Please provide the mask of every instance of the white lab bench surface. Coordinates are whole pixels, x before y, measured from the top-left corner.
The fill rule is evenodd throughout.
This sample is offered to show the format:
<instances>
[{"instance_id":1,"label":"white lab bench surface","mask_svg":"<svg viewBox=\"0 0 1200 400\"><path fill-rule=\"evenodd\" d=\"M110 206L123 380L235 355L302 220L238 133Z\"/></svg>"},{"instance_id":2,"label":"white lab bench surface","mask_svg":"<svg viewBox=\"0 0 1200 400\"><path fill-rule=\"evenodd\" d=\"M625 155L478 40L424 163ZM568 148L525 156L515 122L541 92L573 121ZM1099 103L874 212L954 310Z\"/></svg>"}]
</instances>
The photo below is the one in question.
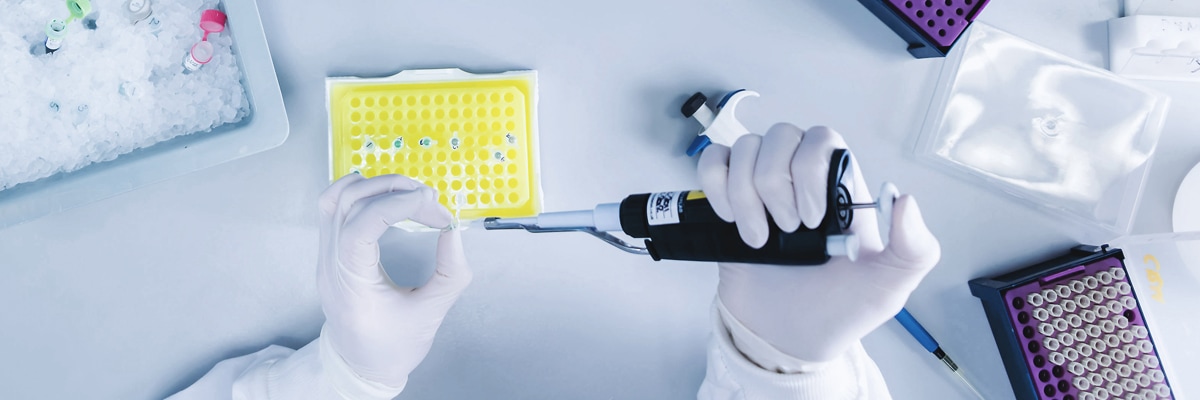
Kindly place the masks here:
<instances>
[{"instance_id":1,"label":"white lab bench surface","mask_svg":"<svg viewBox=\"0 0 1200 400\"><path fill-rule=\"evenodd\" d=\"M757 89L763 97L743 102L738 113L749 129L762 132L776 121L833 126L848 139L872 188L887 179L919 199L930 229L940 238L944 257L909 300L908 308L968 372L988 399L1014 397L980 303L968 292L968 279L1000 273L1058 254L1077 243L1073 232L1045 214L919 163L911 153L913 137L920 128L943 60L910 58L902 40L857 2L813 0L568 2L562 1L299 2L260 0L259 5L290 119L291 135L282 147L0 231L1 334L0 398L150 399L164 397L189 385L220 360L276 344L298 348L315 337L323 320L314 283L317 252L316 197L329 182L324 76L385 76L402 69L456 67L476 72L535 69L539 72L542 182L547 212L583 208L635 193L696 188L695 161L682 153L699 126L678 114L681 102L698 89L712 96L737 88ZM412 375L402 399L692 399L704 375L709 312L716 285L715 264L654 261L618 251L586 235L469 231L464 238L476 279L449 314L428 358ZM1102 68L1107 47L1106 21L1120 12L1117 0L995 0L982 12L981 21ZM1168 231L1175 188L1200 157L1198 84L1148 83L1174 98L1135 228L1140 233ZM896 399L965 398L970 394L896 323L890 321L864 339ZM430 273L433 237L398 233L385 238L384 258L399 281L414 283Z\"/></svg>"}]
</instances>

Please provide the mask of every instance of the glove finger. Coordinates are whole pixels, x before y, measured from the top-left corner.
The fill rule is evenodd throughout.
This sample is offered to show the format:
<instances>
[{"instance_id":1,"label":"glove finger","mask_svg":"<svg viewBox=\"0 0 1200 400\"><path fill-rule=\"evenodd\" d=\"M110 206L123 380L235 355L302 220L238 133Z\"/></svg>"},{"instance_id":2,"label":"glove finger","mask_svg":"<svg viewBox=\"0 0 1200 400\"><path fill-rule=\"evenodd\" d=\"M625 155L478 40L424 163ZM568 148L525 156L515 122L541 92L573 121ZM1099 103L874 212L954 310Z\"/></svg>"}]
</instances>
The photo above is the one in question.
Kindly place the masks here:
<instances>
[{"instance_id":1,"label":"glove finger","mask_svg":"<svg viewBox=\"0 0 1200 400\"><path fill-rule=\"evenodd\" d=\"M448 228L452 225L454 217L450 210L438 201L438 190L426 187L428 190L428 198L416 212L407 219L430 228L439 229L444 229Z\"/></svg>"},{"instance_id":2,"label":"glove finger","mask_svg":"<svg viewBox=\"0 0 1200 400\"><path fill-rule=\"evenodd\" d=\"M875 263L898 269L910 271L918 271L921 277L936 265L940 258L940 243L928 229L924 221L919 207L915 199L909 195L903 195L898 198L894 205L893 216L888 247L878 257Z\"/></svg>"},{"instance_id":3,"label":"glove finger","mask_svg":"<svg viewBox=\"0 0 1200 400\"><path fill-rule=\"evenodd\" d=\"M348 174L335 181L318 196L319 224L319 244L322 246L320 250L321 265L332 265L331 260L324 258L335 254L332 247L333 236L341 222L334 222L335 214L341 197L347 187L366 178L358 174ZM326 268L318 268L317 273L319 282L327 282L330 271Z\"/></svg>"},{"instance_id":4,"label":"glove finger","mask_svg":"<svg viewBox=\"0 0 1200 400\"><path fill-rule=\"evenodd\" d=\"M444 304L448 308L462 291L467 287L473 278L473 274L467 264L461 238L460 230L455 229L442 232L438 240L436 269L434 274L424 286L415 290L413 294L429 299L449 299Z\"/></svg>"},{"instance_id":5,"label":"glove finger","mask_svg":"<svg viewBox=\"0 0 1200 400\"><path fill-rule=\"evenodd\" d=\"M792 178L795 182L794 187L798 213L803 225L812 230L820 225L826 212L828 177L832 152L836 149L847 147L842 137L835 132L825 127L817 126L806 131L791 163Z\"/></svg>"},{"instance_id":6,"label":"glove finger","mask_svg":"<svg viewBox=\"0 0 1200 400\"><path fill-rule=\"evenodd\" d=\"M428 187L422 183L407 177L393 174L359 180L348 185L337 200L337 208L334 216L335 222L339 224L346 220L352 207L361 200L374 196L395 191L411 191L421 187Z\"/></svg>"},{"instance_id":7,"label":"glove finger","mask_svg":"<svg viewBox=\"0 0 1200 400\"><path fill-rule=\"evenodd\" d=\"M412 190L393 191L366 198L355 204L347 215L342 231L342 236L365 232L358 229L361 224L366 224L360 220L372 221L369 226L375 227L377 221L382 227L376 231L365 231L369 233L382 235L390 225L409 220L431 228L440 229L450 226L452 216L449 210L437 201L437 191L427 186L422 185ZM380 202L384 203L380 205L373 205Z\"/></svg>"},{"instance_id":8,"label":"glove finger","mask_svg":"<svg viewBox=\"0 0 1200 400\"><path fill-rule=\"evenodd\" d=\"M715 213L722 219L728 222L734 222L734 215L728 199L728 188L730 148L721 145L713 144L707 147L701 155L698 165L698 173L701 187Z\"/></svg>"},{"instance_id":9,"label":"glove finger","mask_svg":"<svg viewBox=\"0 0 1200 400\"><path fill-rule=\"evenodd\" d=\"M371 197L358 202L354 205L340 233L338 245L340 261L351 268L360 268L365 270L357 271L360 275L373 277L375 273L382 271L378 265L379 257L378 240L391 225L409 219L420 223L443 227L450 223L451 217L449 211L437 204L433 189L422 186L415 190L387 193Z\"/></svg>"},{"instance_id":10,"label":"glove finger","mask_svg":"<svg viewBox=\"0 0 1200 400\"><path fill-rule=\"evenodd\" d=\"M753 184L755 163L761 146L762 140L761 136L751 134L740 137L735 143L730 155L728 188L729 192L728 196L738 230L741 237L746 244L754 248L760 248L766 243L768 236L768 227L766 213L762 200Z\"/></svg>"},{"instance_id":11,"label":"glove finger","mask_svg":"<svg viewBox=\"0 0 1200 400\"><path fill-rule=\"evenodd\" d=\"M349 174L340 178L334 182L321 193L318 198L318 208L323 218L331 217L337 208L338 202L343 192L348 186L365 178L358 174Z\"/></svg>"},{"instance_id":12,"label":"glove finger","mask_svg":"<svg viewBox=\"0 0 1200 400\"><path fill-rule=\"evenodd\" d=\"M793 232L800 226L800 222L790 166L795 153L801 142L804 132L792 124L780 123L771 127L763 138L754 170L754 185L767 210L781 229L787 232Z\"/></svg>"}]
</instances>

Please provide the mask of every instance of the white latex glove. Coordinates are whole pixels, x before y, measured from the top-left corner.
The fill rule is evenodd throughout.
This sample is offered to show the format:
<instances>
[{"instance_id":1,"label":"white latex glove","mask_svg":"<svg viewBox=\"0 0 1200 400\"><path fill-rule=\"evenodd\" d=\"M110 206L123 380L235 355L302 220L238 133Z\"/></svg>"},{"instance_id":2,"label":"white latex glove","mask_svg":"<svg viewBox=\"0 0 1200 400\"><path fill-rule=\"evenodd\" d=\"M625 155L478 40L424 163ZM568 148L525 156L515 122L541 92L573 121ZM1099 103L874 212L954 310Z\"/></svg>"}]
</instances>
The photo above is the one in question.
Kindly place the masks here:
<instances>
[{"instance_id":1,"label":"white latex glove","mask_svg":"<svg viewBox=\"0 0 1200 400\"><path fill-rule=\"evenodd\" d=\"M319 197L321 245L318 272L318 286L326 321L321 337L358 377L397 393L405 386L408 376L426 356L446 313L473 278L464 257L460 236L457 230L443 231L438 241L435 274L423 287L406 288L395 285L380 264L378 240L393 223L410 220L435 228L448 227L452 220L449 211L439 204L434 190L417 181L398 175L387 175L368 179L352 174L335 182Z\"/></svg>"},{"instance_id":2,"label":"white latex glove","mask_svg":"<svg viewBox=\"0 0 1200 400\"><path fill-rule=\"evenodd\" d=\"M733 317L760 338L786 355L814 363L832 360L845 353L864 336L897 314L918 283L940 258L940 246L925 225L915 199L905 194L895 201L888 249L883 248L874 210L856 209L850 231L858 235L862 246L857 263L840 256L821 266L784 266L720 263L718 297ZM726 221L735 222L744 241L757 249L765 244L768 234L767 212L781 229L792 233L800 226L817 227L825 214L828 172L833 149L848 148L840 135L826 127L815 127L806 132L790 124L776 124L764 136L744 135L730 148L712 144L703 153L698 165L701 184L715 212ZM851 166L853 184L848 186L855 203L874 202L855 162Z\"/></svg>"}]
</instances>

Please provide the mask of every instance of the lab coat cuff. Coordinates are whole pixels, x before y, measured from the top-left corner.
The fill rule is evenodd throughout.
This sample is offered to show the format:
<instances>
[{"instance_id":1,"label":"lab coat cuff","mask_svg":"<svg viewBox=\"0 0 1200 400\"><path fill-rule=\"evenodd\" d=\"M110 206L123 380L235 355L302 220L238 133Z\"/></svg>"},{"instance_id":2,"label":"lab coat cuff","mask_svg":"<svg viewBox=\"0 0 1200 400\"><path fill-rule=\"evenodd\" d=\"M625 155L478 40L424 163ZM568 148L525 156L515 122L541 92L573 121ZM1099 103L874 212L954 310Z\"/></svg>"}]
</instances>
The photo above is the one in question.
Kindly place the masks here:
<instances>
[{"instance_id":1,"label":"lab coat cuff","mask_svg":"<svg viewBox=\"0 0 1200 400\"><path fill-rule=\"evenodd\" d=\"M714 302L717 314L714 318L727 330L735 348L750 361L767 370L786 374L818 372L828 362L813 362L794 357L781 351L760 337L747 327L731 314L718 297Z\"/></svg>"},{"instance_id":2,"label":"lab coat cuff","mask_svg":"<svg viewBox=\"0 0 1200 400\"><path fill-rule=\"evenodd\" d=\"M319 355L325 376L335 391L345 399L354 400L380 399L385 400L392 399L401 393L406 385L407 379L397 387L393 387L364 379L357 374L353 370L337 352L328 340L325 328L323 326L321 335L317 339L319 343Z\"/></svg>"},{"instance_id":3,"label":"lab coat cuff","mask_svg":"<svg viewBox=\"0 0 1200 400\"><path fill-rule=\"evenodd\" d=\"M802 360L783 353L760 338L734 318L717 298L712 315L716 326L714 330L714 341L718 350L710 357L720 357L725 370L723 374L737 383L749 398L778 399L866 399L871 392L868 380L873 366L861 345L857 343L846 353L832 360L818 363Z\"/></svg>"}]
</instances>

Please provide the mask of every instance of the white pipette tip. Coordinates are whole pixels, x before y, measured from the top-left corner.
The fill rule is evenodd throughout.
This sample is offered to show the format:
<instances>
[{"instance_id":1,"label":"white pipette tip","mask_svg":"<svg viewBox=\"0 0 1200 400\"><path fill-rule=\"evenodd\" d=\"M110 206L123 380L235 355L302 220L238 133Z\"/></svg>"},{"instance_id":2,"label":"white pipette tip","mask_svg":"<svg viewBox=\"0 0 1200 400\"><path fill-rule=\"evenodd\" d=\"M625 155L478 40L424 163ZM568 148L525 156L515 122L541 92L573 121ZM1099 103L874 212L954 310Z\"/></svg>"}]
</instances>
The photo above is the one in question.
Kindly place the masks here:
<instances>
[{"instance_id":1,"label":"white pipette tip","mask_svg":"<svg viewBox=\"0 0 1200 400\"><path fill-rule=\"evenodd\" d=\"M986 400L982 395L966 377L963 372L963 369L956 364L948 355L943 355L941 360L965 385L973 393L980 399Z\"/></svg>"},{"instance_id":2,"label":"white pipette tip","mask_svg":"<svg viewBox=\"0 0 1200 400\"><path fill-rule=\"evenodd\" d=\"M484 220L480 219L471 220L467 221L462 221L455 219L451 224L442 230L443 232L455 230L463 231L471 229L484 229Z\"/></svg>"},{"instance_id":3,"label":"white pipette tip","mask_svg":"<svg viewBox=\"0 0 1200 400\"><path fill-rule=\"evenodd\" d=\"M500 223L507 224L513 224L527 226L536 226L538 223L538 217L529 217L527 218L502 218L498 220Z\"/></svg>"},{"instance_id":4,"label":"white pipette tip","mask_svg":"<svg viewBox=\"0 0 1200 400\"><path fill-rule=\"evenodd\" d=\"M961 369L958 370L954 371L955 375L960 379L971 392L981 400L987 400L963 374Z\"/></svg>"}]
</instances>

